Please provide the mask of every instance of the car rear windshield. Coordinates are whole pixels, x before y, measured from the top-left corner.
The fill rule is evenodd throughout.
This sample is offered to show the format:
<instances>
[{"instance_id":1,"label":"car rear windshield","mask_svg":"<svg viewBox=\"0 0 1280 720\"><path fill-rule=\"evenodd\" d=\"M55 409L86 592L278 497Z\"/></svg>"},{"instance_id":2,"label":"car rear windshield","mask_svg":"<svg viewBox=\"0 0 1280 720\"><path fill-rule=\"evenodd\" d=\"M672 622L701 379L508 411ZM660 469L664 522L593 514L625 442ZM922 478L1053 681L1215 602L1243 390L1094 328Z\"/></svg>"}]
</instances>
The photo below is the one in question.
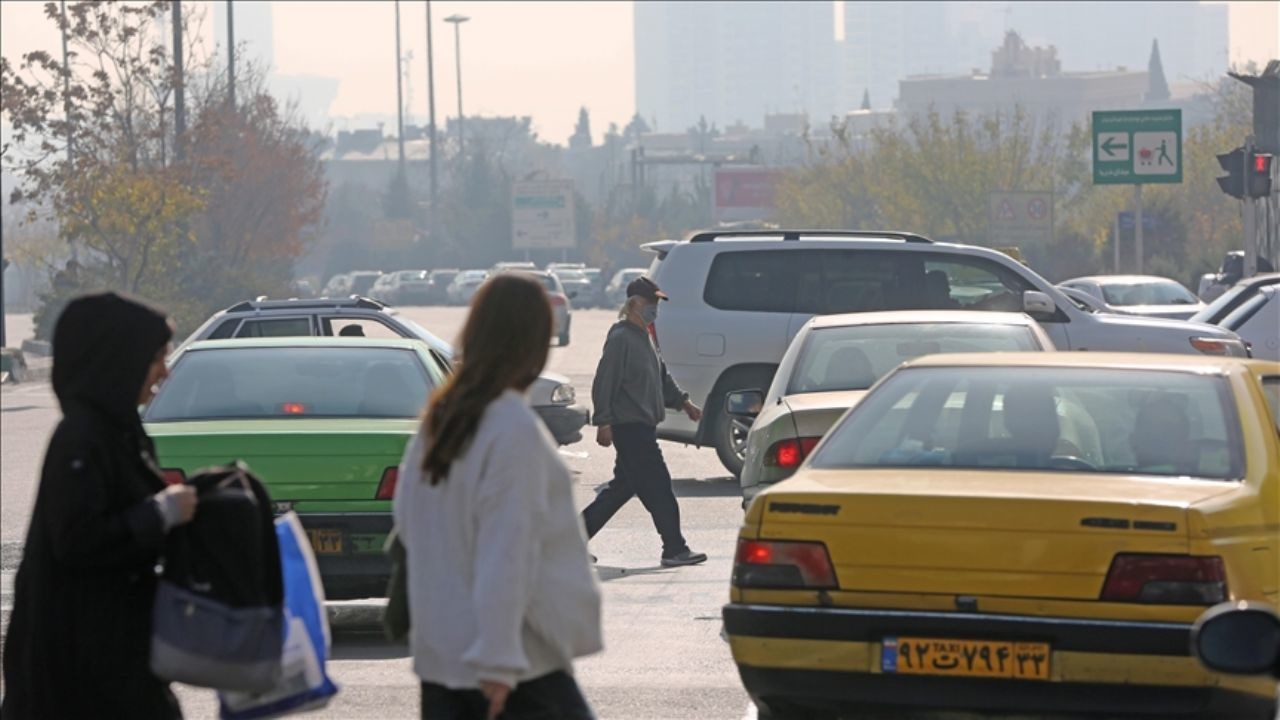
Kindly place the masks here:
<instances>
[{"instance_id":1,"label":"car rear windshield","mask_svg":"<svg viewBox=\"0 0 1280 720\"><path fill-rule=\"evenodd\" d=\"M1116 306L1162 305L1192 305L1198 302L1195 296L1176 282L1169 281L1165 282L1147 282L1120 284L1102 284L1102 292L1107 303Z\"/></svg>"},{"instance_id":2,"label":"car rear windshield","mask_svg":"<svg viewBox=\"0 0 1280 720\"><path fill-rule=\"evenodd\" d=\"M1240 434L1230 394L1224 378L1188 373L1133 369L994 367L920 367L901 370L868 396L832 431L811 460L817 468L932 467L1185 476L1225 480L1242 478L1244 465Z\"/></svg>"},{"instance_id":3,"label":"car rear windshield","mask_svg":"<svg viewBox=\"0 0 1280 720\"><path fill-rule=\"evenodd\" d=\"M415 351L395 348L285 347L277 348L226 348L190 351L182 355L143 417L148 422L222 419L305 418L413 418L420 415L430 390L442 381L438 369L425 367Z\"/></svg>"},{"instance_id":4,"label":"car rear windshield","mask_svg":"<svg viewBox=\"0 0 1280 720\"><path fill-rule=\"evenodd\" d=\"M1043 349L1031 329L1023 325L964 323L906 323L817 328L810 333L798 359L786 392L790 394L865 389L903 362L924 355L941 353L1034 351Z\"/></svg>"}]
</instances>

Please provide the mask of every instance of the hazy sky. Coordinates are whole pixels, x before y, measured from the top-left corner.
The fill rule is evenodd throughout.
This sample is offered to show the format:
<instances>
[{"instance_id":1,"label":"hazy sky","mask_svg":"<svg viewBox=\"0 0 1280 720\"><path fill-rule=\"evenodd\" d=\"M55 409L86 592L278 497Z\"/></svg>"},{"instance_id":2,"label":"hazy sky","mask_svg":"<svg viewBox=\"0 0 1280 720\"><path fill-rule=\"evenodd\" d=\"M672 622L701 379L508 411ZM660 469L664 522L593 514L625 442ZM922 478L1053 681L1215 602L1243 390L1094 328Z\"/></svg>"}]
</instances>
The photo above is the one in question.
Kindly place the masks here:
<instances>
[{"instance_id":1,"label":"hazy sky","mask_svg":"<svg viewBox=\"0 0 1280 720\"><path fill-rule=\"evenodd\" d=\"M442 20L455 12L472 18L462 28L464 110L469 114L532 115L537 130L544 139L563 144L572 131L579 106L588 106L597 141L611 121L623 125L634 112L632 2L449 2L433 1L437 122L457 114L453 28ZM273 2L276 71L282 73L338 77L342 86L330 112L335 116L395 112L394 5L389 1L327 2L295 0ZM1280 55L1280 3L1276 2L1229 2L1232 62L1251 59L1262 62ZM41 1L1 0L0 5L0 52L15 61L21 53L38 48L58 50L57 29L44 18ZM413 52L411 110L421 119L426 115L425 10L424 3L405 0L401 3L402 51ZM209 11L205 31L212 38L213 16ZM214 3L189 1L185 4L210 6ZM237 0L237 9L248 0Z\"/></svg>"}]
</instances>

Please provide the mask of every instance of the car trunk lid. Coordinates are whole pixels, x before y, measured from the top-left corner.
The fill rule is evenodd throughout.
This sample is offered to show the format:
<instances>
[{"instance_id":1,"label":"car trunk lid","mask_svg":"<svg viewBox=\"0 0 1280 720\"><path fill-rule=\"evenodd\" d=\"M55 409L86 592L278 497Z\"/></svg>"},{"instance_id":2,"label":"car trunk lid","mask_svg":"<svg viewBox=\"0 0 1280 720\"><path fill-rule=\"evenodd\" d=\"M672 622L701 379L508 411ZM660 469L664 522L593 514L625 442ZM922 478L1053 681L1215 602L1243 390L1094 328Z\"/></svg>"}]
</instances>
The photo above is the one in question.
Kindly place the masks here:
<instances>
[{"instance_id":1,"label":"car trunk lid","mask_svg":"<svg viewBox=\"0 0 1280 720\"><path fill-rule=\"evenodd\" d=\"M806 393L786 396L783 401L790 411L799 437L822 437L844 413L859 401L866 394L866 390L849 390L845 391Z\"/></svg>"},{"instance_id":2,"label":"car trunk lid","mask_svg":"<svg viewBox=\"0 0 1280 720\"><path fill-rule=\"evenodd\" d=\"M806 470L768 493L760 531L761 539L818 540L828 547L841 590L1097 600L1116 553L1188 553L1187 509L1191 504L1234 489L1232 483L1074 473L1003 473L999 471L949 471L941 478L937 470Z\"/></svg>"}]
</instances>

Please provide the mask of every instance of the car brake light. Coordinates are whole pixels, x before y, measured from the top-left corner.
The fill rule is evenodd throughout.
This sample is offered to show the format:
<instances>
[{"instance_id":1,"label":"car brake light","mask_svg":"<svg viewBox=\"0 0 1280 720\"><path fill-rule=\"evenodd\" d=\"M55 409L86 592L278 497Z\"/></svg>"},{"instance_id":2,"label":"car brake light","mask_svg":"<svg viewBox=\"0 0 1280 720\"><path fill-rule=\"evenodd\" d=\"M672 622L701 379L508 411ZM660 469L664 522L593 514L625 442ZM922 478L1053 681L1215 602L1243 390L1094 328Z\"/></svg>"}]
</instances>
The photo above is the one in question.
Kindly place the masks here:
<instances>
[{"instance_id":1,"label":"car brake light","mask_svg":"<svg viewBox=\"0 0 1280 720\"><path fill-rule=\"evenodd\" d=\"M816 437L805 437L784 439L771 446L765 456L764 464L785 469L794 469L799 467L822 438Z\"/></svg>"},{"instance_id":2,"label":"car brake light","mask_svg":"<svg viewBox=\"0 0 1280 720\"><path fill-rule=\"evenodd\" d=\"M286 402L281 405L281 411L287 415L302 415L308 413L308 407L302 403L298 403Z\"/></svg>"},{"instance_id":3,"label":"car brake light","mask_svg":"<svg viewBox=\"0 0 1280 720\"><path fill-rule=\"evenodd\" d=\"M1224 356L1229 354L1229 346L1227 342L1221 339L1201 337L1194 337L1189 340L1193 348L1204 354Z\"/></svg>"},{"instance_id":4,"label":"car brake light","mask_svg":"<svg viewBox=\"0 0 1280 720\"><path fill-rule=\"evenodd\" d=\"M1228 599L1224 566L1221 558L1216 556L1193 556L1146 554L1119 554L1114 557L1101 594L1100 600L1114 602L1133 602L1155 604L1212 605Z\"/></svg>"},{"instance_id":5,"label":"car brake light","mask_svg":"<svg viewBox=\"0 0 1280 720\"><path fill-rule=\"evenodd\" d=\"M185 473L179 469L163 469L161 472L162 480L168 485L177 485L185 483L186 479Z\"/></svg>"},{"instance_id":6,"label":"car brake light","mask_svg":"<svg viewBox=\"0 0 1280 720\"><path fill-rule=\"evenodd\" d=\"M550 305L558 307L566 305L566 300L564 296L557 294L549 294Z\"/></svg>"},{"instance_id":7,"label":"car brake light","mask_svg":"<svg viewBox=\"0 0 1280 720\"><path fill-rule=\"evenodd\" d=\"M398 467L387 467L384 472L379 483L375 497L378 500L392 500L394 496L395 491L398 480Z\"/></svg>"},{"instance_id":8,"label":"car brake light","mask_svg":"<svg viewBox=\"0 0 1280 720\"><path fill-rule=\"evenodd\" d=\"M838 587L834 571L825 544L818 542L803 542L739 539L733 575L733 585L742 588L799 588L830 589Z\"/></svg>"}]
</instances>

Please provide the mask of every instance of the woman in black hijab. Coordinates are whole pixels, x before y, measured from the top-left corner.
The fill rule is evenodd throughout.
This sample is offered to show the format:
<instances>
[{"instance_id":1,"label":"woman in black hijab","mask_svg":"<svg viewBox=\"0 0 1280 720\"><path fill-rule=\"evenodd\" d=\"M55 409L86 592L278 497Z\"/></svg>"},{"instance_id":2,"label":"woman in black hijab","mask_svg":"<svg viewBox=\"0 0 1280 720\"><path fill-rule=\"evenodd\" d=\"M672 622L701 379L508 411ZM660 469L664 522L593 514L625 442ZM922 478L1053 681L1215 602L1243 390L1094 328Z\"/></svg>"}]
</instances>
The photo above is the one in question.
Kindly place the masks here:
<instances>
[{"instance_id":1,"label":"woman in black hijab","mask_svg":"<svg viewBox=\"0 0 1280 720\"><path fill-rule=\"evenodd\" d=\"M5 696L1 712L6 720L77 718L178 718L182 712L168 685L149 672L149 650L156 567L168 529L190 520L195 511L195 491L183 485L166 487L155 460L153 444L143 429L137 408L151 399L155 385L167 376L164 360L173 333L166 317L149 307L112 293L79 297L67 305L54 329L52 385L64 415L47 448L39 489L15 585L14 604L4 652Z\"/></svg>"}]
</instances>

